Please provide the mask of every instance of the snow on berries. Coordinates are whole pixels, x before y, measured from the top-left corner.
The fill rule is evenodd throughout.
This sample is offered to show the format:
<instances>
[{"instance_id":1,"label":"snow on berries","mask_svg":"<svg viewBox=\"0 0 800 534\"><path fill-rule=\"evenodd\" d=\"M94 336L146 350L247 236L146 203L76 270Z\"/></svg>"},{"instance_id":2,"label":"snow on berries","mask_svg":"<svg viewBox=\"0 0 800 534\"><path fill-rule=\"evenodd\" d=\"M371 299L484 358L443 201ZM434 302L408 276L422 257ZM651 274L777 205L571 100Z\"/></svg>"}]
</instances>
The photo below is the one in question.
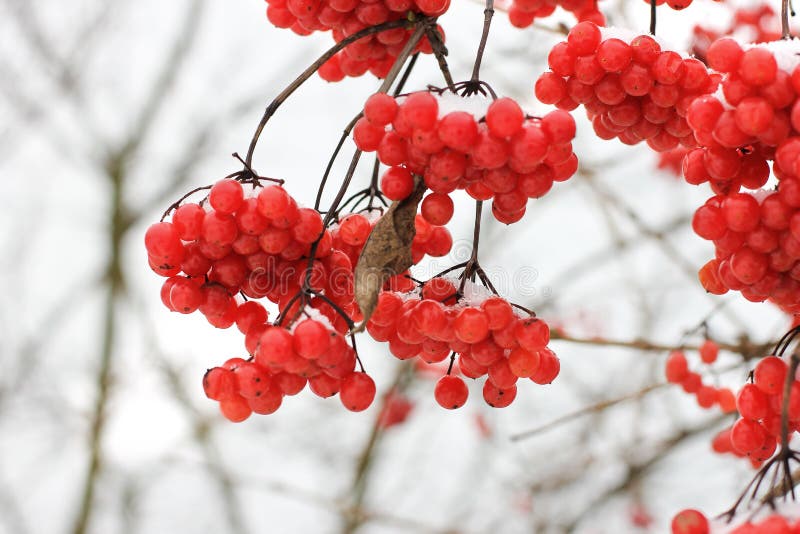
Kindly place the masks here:
<instances>
[{"instance_id":1,"label":"snow on berries","mask_svg":"<svg viewBox=\"0 0 800 534\"><path fill-rule=\"evenodd\" d=\"M421 176L432 193L423 201L422 214L431 224L444 224L452 215L452 202L448 197L454 190L463 189L476 200L492 200L492 212L497 220L509 224L520 220L525 212L528 199L537 198L548 192L554 183L567 180L576 172L578 164L571 142L575 135L575 120L565 111L555 110L540 118L527 116L518 104L511 98L488 99L480 95L464 97L446 90L418 92L396 98L383 94L372 95L365 103L364 116L354 125L353 136L358 148L368 152L376 152L380 161L389 167L381 177L381 190L391 200L401 200L412 192L414 175Z\"/></svg>"},{"instance_id":2,"label":"snow on berries","mask_svg":"<svg viewBox=\"0 0 800 534\"><path fill-rule=\"evenodd\" d=\"M411 14L415 13L423 16L436 17L445 13L449 7L451 0L384 0L372 1L350 0L267 0L267 17L270 23L279 28L288 28L298 35L309 35L314 32L330 32L337 43L367 28L394 21L408 21ZM352 43L327 61L319 70L320 77L330 82L341 81L345 76L357 77L369 72L380 78L385 77L413 32L405 24L368 35ZM414 52L432 53L431 45L426 36L416 46ZM438 28L439 33L443 36L442 29Z\"/></svg>"},{"instance_id":3,"label":"snow on berries","mask_svg":"<svg viewBox=\"0 0 800 534\"><path fill-rule=\"evenodd\" d=\"M468 402L469 390L463 378L477 379L487 375L482 391L483 401L496 408L509 406L516 397L518 379L526 378L537 384L550 384L560 372L560 361L548 346L551 331L543 320L518 311L509 302L470 282L466 282L460 290L458 283L445 278L434 278L410 292L385 291L379 295L377 306L367 325L367 330L375 340L389 342L389 350L397 358L403 360L418 358L430 364L442 362L450 358L451 363L447 374L439 379L434 390L435 399L443 408L456 409Z\"/></svg>"},{"instance_id":4,"label":"snow on berries","mask_svg":"<svg viewBox=\"0 0 800 534\"><path fill-rule=\"evenodd\" d=\"M571 110L582 104L596 133L602 139L618 138L623 143L633 145L644 142L652 149L658 152L670 151L681 145L689 147L697 146L686 119L687 108L698 96L711 93L716 89L716 76L709 73L705 65L697 59L683 57L676 52L664 49L653 37L610 28L602 28L591 22L581 22L572 28L566 40L554 46L548 57L549 71L541 75L535 84L535 94L539 100L565 110Z\"/></svg>"}]
</instances>

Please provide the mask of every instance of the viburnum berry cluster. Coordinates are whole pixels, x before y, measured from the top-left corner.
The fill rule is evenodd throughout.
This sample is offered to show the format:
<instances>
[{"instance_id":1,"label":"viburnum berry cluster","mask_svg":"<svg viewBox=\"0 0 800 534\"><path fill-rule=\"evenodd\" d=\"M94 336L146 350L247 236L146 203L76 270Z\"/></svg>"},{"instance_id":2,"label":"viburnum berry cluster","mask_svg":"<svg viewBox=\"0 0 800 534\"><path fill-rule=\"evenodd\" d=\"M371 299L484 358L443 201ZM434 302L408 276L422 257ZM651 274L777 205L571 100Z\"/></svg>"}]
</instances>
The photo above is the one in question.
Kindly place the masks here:
<instances>
[{"instance_id":1,"label":"viburnum berry cluster","mask_svg":"<svg viewBox=\"0 0 800 534\"><path fill-rule=\"evenodd\" d=\"M668 382L679 385L686 393L694 395L698 404L701 408L708 409L718 406L723 413L728 413L736 410L736 400L732 391L725 387L717 387L703 382L703 377L701 373L690 370L688 360L684 350L674 350L668 356L665 363L665 375ZM712 340L706 340L700 347L698 353L703 364L710 365L716 362L719 348Z\"/></svg>"},{"instance_id":2,"label":"viburnum berry cluster","mask_svg":"<svg viewBox=\"0 0 800 534\"><path fill-rule=\"evenodd\" d=\"M731 38L723 38L713 43L708 51L707 59L712 68L723 73L719 92L699 98L692 102L687 114L687 119L699 146L689 153L684 161L684 177L691 184L709 182L715 192L724 194L738 191L742 187L757 189L765 184L770 175L769 162L774 161L773 170L778 179L797 180L798 174L795 163L800 153L798 134L800 108L795 105L800 84L799 62L796 53L800 48L790 40L743 47Z\"/></svg>"},{"instance_id":3,"label":"viburnum berry cluster","mask_svg":"<svg viewBox=\"0 0 800 534\"><path fill-rule=\"evenodd\" d=\"M441 378L435 387L435 398L440 405L449 409L459 408L466 403L469 391L463 379L452 372L455 368L465 377L474 379L487 376L483 389L483 399L491 406L498 408L510 405L516 397L518 378L528 378L537 384L549 384L558 376L561 362L548 347L550 332L547 323L527 313L520 313L511 304L482 287L467 281L460 286L446 278L434 278L412 292L384 292L380 294L375 312L367 324L367 330L374 339L388 342L391 353L400 360L418 357L428 363L438 363L450 358L451 363L447 375Z\"/></svg>"},{"instance_id":4,"label":"viburnum berry cluster","mask_svg":"<svg viewBox=\"0 0 800 534\"><path fill-rule=\"evenodd\" d=\"M800 257L800 220L797 190L792 194L798 183L795 179L781 182L778 191L763 191L757 194L745 192L714 196L695 211L692 226L697 235L714 243L716 257L704 265L700 272L700 281L706 290L714 294L723 294L729 290L739 290L746 299L757 302L770 299L791 314L800 310L800 283L796 277L800 271L797 261Z\"/></svg>"},{"instance_id":5,"label":"viburnum berry cluster","mask_svg":"<svg viewBox=\"0 0 800 534\"><path fill-rule=\"evenodd\" d=\"M602 28L591 22L581 22L571 29L566 40L553 47L547 59L550 71L541 75L535 84L535 94L540 101L571 111L580 105L584 107L598 137L605 139L617 138L625 144L634 145L644 141L656 152L670 151L680 145L691 147L696 145L692 131L686 121L687 108L698 96L711 93L717 88L717 76L709 72L704 64L697 59L683 57L677 52L663 49L655 38L614 29Z\"/></svg>"},{"instance_id":6,"label":"viburnum berry cluster","mask_svg":"<svg viewBox=\"0 0 800 534\"><path fill-rule=\"evenodd\" d=\"M449 7L451 0L382 0L372 1L350 0L267 0L267 18L276 27L289 28L298 35L309 35L314 32L330 31L337 44L367 29L393 22L400 23L370 35L366 35L352 43L326 61L319 69L320 76L328 82L341 81L345 76L357 77L369 72L381 79L386 76L411 36L412 30L402 23L415 14L435 18L445 13ZM433 53L433 47L426 35L415 45L414 52ZM442 28L437 26L438 40L445 40Z\"/></svg>"},{"instance_id":7,"label":"viburnum berry cluster","mask_svg":"<svg viewBox=\"0 0 800 534\"><path fill-rule=\"evenodd\" d=\"M214 327L227 329L235 323L244 336L249 359L234 358L208 372L203 382L207 396L218 401L225 417L241 422L252 412L270 414L280 406L283 396L296 394L308 384L313 393L326 398L341 390L340 398L347 408L359 412L373 402L368 393L371 378L363 372L351 379L356 363L356 352L342 337L361 316L354 298L353 268L377 218L358 213L347 215L327 230L318 210L300 207L281 185L245 184L230 178L214 183L203 205L191 202L174 205L171 220L153 224L145 233L145 244L152 269L166 278L161 291L162 301L170 310L185 314L199 310ZM411 246L416 263L427 253L441 256L449 251L453 241L446 228L432 225L417 215L415 237ZM257 301L244 299L267 299L277 305L280 313L275 325L269 325L267 309ZM318 295L305 303L304 288ZM295 325L295 318L310 317Z\"/></svg>"},{"instance_id":8,"label":"viburnum berry cluster","mask_svg":"<svg viewBox=\"0 0 800 534\"><path fill-rule=\"evenodd\" d=\"M783 392L788 368L787 363L777 356L767 356L759 361L753 371L753 381L742 386L736 397L736 408L741 416L728 431L717 435L714 441L714 449L718 452L731 452L736 455L749 457L754 467L758 468L775 453L781 439L781 417L784 398ZM800 381L793 380L788 403L788 432L793 433L800 429Z\"/></svg>"},{"instance_id":9,"label":"viburnum berry cluster","mask_svg":"<svg viewBox=\"0 0 800 534\"><path fill-rule=\"evenodd\" d=\"M355 125L352 135L358 147L365 152L376 152L380 161L389 167L381 178L381 189L388 199L402 200L412 192L414 175L421 176L432 193L423 203L422 215L434 224L446 224L452 214L452 201L446 197L458 189L463 189L475 200L492 200L492 212L497 220L509 224L520 220L525 212L528 199L540 197L549 191L554 183L567 180L577 171L578 163L571 142L575 135L575 121L568 112L555 110L541 118L527 116L517 102L510 98L489 99L479 94L465 97L446 90L417 92L398 98L379 93L370 97L365 104L364 115Z\"/></svg>"}]
</instances>

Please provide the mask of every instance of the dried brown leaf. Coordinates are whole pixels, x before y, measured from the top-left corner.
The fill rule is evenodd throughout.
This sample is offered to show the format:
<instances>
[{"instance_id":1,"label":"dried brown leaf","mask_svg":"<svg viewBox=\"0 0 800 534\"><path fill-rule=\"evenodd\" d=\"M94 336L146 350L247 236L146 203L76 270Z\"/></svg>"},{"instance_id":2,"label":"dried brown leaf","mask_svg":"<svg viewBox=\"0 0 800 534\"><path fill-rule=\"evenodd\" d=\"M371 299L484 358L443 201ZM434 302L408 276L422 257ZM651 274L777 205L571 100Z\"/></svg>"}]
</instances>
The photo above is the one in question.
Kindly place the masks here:
<instances>
[{"instance_id":1,"label":"dried brown leaf","mask_svg":"<svg viewBox=\"0 0 800 534\"><path fill-rule=\"evenodd\" d=\"M355 297L363 315L363 321L357 330L362 330L374 311L380 291L387 279L408 269L412 265L411 244L416 232L414 222L418 206L425 190L425 184L419 177L415 177L415 188L409 196L401 201L394 202L376 224L362 250L355 268Z\"/></svg>"}]
</instances>

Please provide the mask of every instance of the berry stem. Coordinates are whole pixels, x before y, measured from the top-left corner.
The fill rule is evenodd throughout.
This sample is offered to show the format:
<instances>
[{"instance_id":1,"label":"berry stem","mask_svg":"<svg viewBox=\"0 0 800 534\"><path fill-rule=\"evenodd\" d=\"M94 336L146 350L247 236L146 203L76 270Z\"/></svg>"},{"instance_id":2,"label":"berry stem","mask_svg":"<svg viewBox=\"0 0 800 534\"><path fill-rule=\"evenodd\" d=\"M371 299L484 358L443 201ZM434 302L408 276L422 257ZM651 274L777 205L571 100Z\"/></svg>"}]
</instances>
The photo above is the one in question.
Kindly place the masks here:
<instances>
[{"instance_id":1,"label":"berry stem","mask_svg":"<svg viewBox=\"0 0 800 534\"><path fill-rule=\"evenodd\" d=\"M479 245L480 233L482 217L482 209L483 201L476 201L475 215L475 219L473 233L472 253L469 262L477 262L478 249Z\"/></svg>"},{"instance_id":2,"label":"berry stem","mask_svg":"<svg viewBox=\"0 0 800 534\"><path fill-rule=\"evenodd\" d=\"M657 11L656 0L650 0L650 24L649 33L654 36L656 35L656 27Z\"/></svg>"},{"instance_id":3,"label":"berry stem","mask_svg":"<svg viewBox=\"0 0 800 534\"><path fill-rule=\"evenodd\" d=\"M319 211L322 195L334 162L340 151L344 143L349 136L356 122L363 116L363 112L361 112L352 119L345 128L329 161L317 192L314 208ZM419 56L419 51L412 56L402 75L394 92L395 97L400 94L412 71L416 63Z\"/></svg>"},{"instance_id":4,"label":"berry stem","mask_svg":"<svg viewBox=\"0 0 800 534\"><path fill-rule=\"evenodd\" d=\"M370 211L375 208L375 199L377 198L385 208L388 205L380 190L379 183L380 160L376 156L373 168L373 171L369 187L365 192L365 198L369 198L368 204L365 210ZM383 212L383 207L378 207L379 211Z\"/></svg>"},{"instance_id":5,"label":"berry stem","mask_svg":"<svg viewBox=\"0 0 800 534\"><path fill-rule=\"evenodd\" d=\"M783 389L783 397L781 411L781 449L780 454L782 455L789 451L789 403L793 384L795 380L795 376L800 359L796 353L792 353L790 362Z\"/></svg>"},{"instance_id":6,"label":"berry stem","mask_svg":"<svg viewBox=\"0 0 800 534\"><path fill-rule=\"evenodd\" d=\"M471 256L465 264L464 269L461 275L461 281L457 293L459 299L463 295L463 291L466 284L467 278L474 283L477 272L483 272L478 262L478 254L482 213L482 209L483 201L477 200L476 204Z\"/></svg>"},{"instance_id":7,"label":"berry stem","mask_svg":"<svg viewBox=\"0 0 800 534\"><path fill-rule=\"evenodd\" d=\"M450 359L446 375L450 375L452 371L454 364L456 356L456 352L453 352L450 357Z\"/></svg>"},{"instance_id":8,"label":"berry stem","mask_svg":"<svg viewBox=\"0 0 800 534\"><path fill-rule=\"evenodd\" d=\"M287 99L327 61L341 50L359 39L389 30L403 27L407 25L408 21L404 19L400 19L369 27L353 34L337 43L323 54L294 80L268 105L261 119L251 140L245 160L248 167L252 165L252 159L257 143L264 128L271 117L283 103ZM423 31L432 20L426 17L421 17L413 23L416 28L415 33L409 39L408 43L413 42L415 47L420 38L414 36ZM408 53L403 58L399 57L392 69L399 68L398 64L404 63ZM394 79L391 70L384 81L391 83ZM405 46L404 51L409 47ZM395 71L394 76L398 75Z\"/></svg>"},{"instance_id":9,"label":"berry stem","mask_svg":"<svg viewBox=\"0 0 800 534\"><path fill-rule=\"evenodd\" d=\"M426 30L429 19L422 19L424 22L419 24L401 51L392 67L376 93L387 93L389 89L399 74L403 66L422 37ZM334 200L323 221L323 227L327 227L330 222L336 215L339 205L343 199L350 184L362 152L361 150L356 150L354 154L346 174ZM314 244L308 261L313 262L314 257L319 239ZM310 276L310 272L306 276Z\"/></svg>"},{"instance_id":10,"label":"berry stem","mask_svg":"<svg viewBox=\"0 0 800 534\"><path fill-rule=\"evenodd\" d=\"M494 10L494 0L486 0L486 6L484 10L484 23L481 38L477 52L472 72L471 81L476 82L479 80L479 76L481 64L487 42Z\"/></svg>"},{"instance_id":11,"label":"berry stem","mask_svg":"<svg viewBox=\"0 0 800 534\"><path fill-rule=\"evenodd\" d=\"M342 310L336 306L326 297L314 291L311 286L311 280L312 270L320 242L328 225L337 216L339 207L351 183L362 153L358 148L354 153L347 171L343 179L336 196L327 212L323 221L323 231L312 244L309 252L307 265L304 276L303 284L297 295L291 299L290 303L294 303L298 298L302 299L301 311L308 301L308 296L312 294L323 298L338 313L347 319L349 329L353 330L353 323L350 317ZM415 30L404 46L386 77L376 92L381 93L386 93L397 78L402 68L427 29L429 24L433 19L424 18L419 21ZM288 323L291 324L299 316L298 312ZM278 319L279 323L285 318L281 315ZM403 76L401 82L406 80L408 76ZM321 187L318 196L318 201L321 194ZM287 310L291 307L287 306Z\"/></svg>"},{"instance_id":12,"label":"berry stem","mask_svg":"<svg viewBox=\"0 0 800 534\"><path fill-rule=\"evenodd\" d=\"M797 335L800 334L800 326L793 328L788 332L779 340L775 346L773 353L778 356L782 356L788 347Z\"/></svg>"},{"instance_id":13,"label":"berry stem","mask_svg":"<svg viewBox=\"0 0 800 534\"><path fill-rule=\"evenodd\" d=\"M781 11L782 37L785 41L793 38L791 32L789 21L789 16L794 14L790 6L790 0L782 0Z\"/></svg>"},{"instance_id":14,"label":"berry stem","mask_svg":"<svg viewBox=\"0 0 800 534\"><path fill-rule=\"evenodd\" d=\"M451 91L455 91L455 84L446 59L448 52L437 27L433 26L426 33L433 50L434 55L437 60L438 65L448 87Z\"/></svg>"},{"instance_id":15,"label":"berry stem","mask_svg":"<svg viewBox=\"0 0 800 534\"><path fill-rule=\"evenodd\" d=\"M363 112L361 112L353 118L344 129L342 134L330 158L320 183L315 201L314 208L315 210L319 211L323 192L334 163L344 143L349 136L356 122L363 116Z\"/></svg>"}]
</instances>

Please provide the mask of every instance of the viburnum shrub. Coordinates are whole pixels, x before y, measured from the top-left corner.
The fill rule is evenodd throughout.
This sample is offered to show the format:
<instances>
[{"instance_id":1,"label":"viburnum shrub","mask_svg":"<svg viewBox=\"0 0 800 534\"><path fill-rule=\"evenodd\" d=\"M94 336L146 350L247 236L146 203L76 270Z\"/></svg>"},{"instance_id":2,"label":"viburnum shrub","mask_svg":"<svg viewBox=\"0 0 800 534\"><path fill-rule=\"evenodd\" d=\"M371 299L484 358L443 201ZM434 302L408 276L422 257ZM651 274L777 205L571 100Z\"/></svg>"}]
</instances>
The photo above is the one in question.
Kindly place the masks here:
<instances>
[{"instance_id":1,"label":"viburnum shrub","mask_svg":"<svg viewBox=\"0 0 800 534\"><path fill-rule=\"evenodd\" d=\"M418 407L401 379L390 385L376 383L358 353L356 339L363 331L382 346L384 355L415 362L408 368L429 379L428 394L444 409L465 406L477 380L485 403L499 409L513 404L521 384L550 385L560 374L561 361L552 348L549 322L500 294L478 260L484 202L500 223L526 225L528 202L583 171L572 143L581 139L572 111L582 105L596 137L649 148L659 155L659 166L681 172L687 184L709 188L711 197L695 210L690 226L700 238L713 242L715 256L699 270L699 284L714 296L734 290L750 301L769 301L792 314L800 311L800 46L790 35L788 1L781 2L781 34L768 32L770 8L738 9L727 32L695 29L695 58L655 38L656 6L686 9L692 0L650 1L650 34L605 27L599 4L592 0L515 0L506 6L513 26L525 27L563 7L579 20L548 53L549 72L529 74L528 98L499 97L480 72L495 5L489 0L470 78L453 80L438 18L449 9L448 0L268 0L267 15L272 23L301 35L329 30L337 43L300 74L265 110L244 158L234 154L243 167L211 185L194 189L172 204L143 235L150 268L164 278L160 299L169 310L182 314L201 313L214 328L236 328L243 340L204 374L201 387L226 418L235 422L276 412L287 398L307 389L320 398L337 396L345 409L361 413L378 400L376 432L402 424ZM739 500L719 520L689 508L673 516L673 534L705 534L718 527L739 533L800 533L797 519L780 511L766 517L758 511L793 491L799 455L791 447L791 437L800 430L797 325L774 345L726 344L710 336L706 321L666 352L663 384L679 385L702 408L733 416L711 441L713 451L747 458L758 472ZM369 72L383 80L348 123L321 177L314 206L304 206L293 197L295 176L282 180L261 175L252 168L255 149L271 117L294 91L317 72L328 82ZM446 258L454 247L449 225L462 201L474 202L473 236L468 259L431 276L420 276L416 266L426 257ZM421 53L433 55L444 79L442 86L405 87ZM719 375L738 353L751 373L732 387L720 384ZM347 172L336 178L333 165L350 135L356 147ZM360 161L374 154L368 187L353 192ZM736 41L743 26L766 45ZM745 501L759 507L743 521L737 511ZM326 186L338 188L330 206L321 206ZM641 508L634 523L647 527L652 518ZM486 421L479 415L482 435L492 435ZM702 329L702 343L688 343Z\"/></svg>"}]
</instances>

